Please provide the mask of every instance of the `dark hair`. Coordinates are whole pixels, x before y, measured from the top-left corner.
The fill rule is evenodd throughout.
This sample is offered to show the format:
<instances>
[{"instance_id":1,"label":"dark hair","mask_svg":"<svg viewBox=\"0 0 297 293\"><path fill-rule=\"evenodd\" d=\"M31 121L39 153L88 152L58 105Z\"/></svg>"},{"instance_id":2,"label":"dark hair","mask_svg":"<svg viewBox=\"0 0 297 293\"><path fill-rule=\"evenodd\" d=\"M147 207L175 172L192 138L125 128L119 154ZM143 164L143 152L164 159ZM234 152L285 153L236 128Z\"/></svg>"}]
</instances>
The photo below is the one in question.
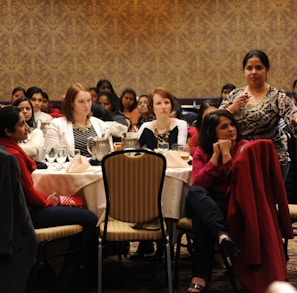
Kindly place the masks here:
<instances>
[{"instance_id":1,"label":"dark hair","mask_svg":"<svg viewBox=\"0 0 297 293\"><path fill-rule=\"evenodd\" d=\"M101 90L99 90L101 86L105 83L107 83L109 86L111 90L111 93L115 95L116 96L117 96L114 89L113 88L113 87L110 81L106 79L103 79L99 80L96 86L99 94L100 91Z\"/></svg>"},{"instance_id":2,"label":"dark hair","mask_svg":"<svg viewBox=\"0 0 297 293\"><path fill-rule=\"evenodd\" d=\"M197 129L200 129L202 122L204 111L210 107L214 107L218 108L219 106L219 102L213 99L210 99L203 101L201 104L197 114L197 117L195 125Z\"/></svg>"},{"instance_id":3,"label":"dark hair","mask_svg":"<svg viewBox=\"0 0 297 293\"><path fill-rule=\"evenodd\" d=\"M110 103L111 103L112 107L112 112L117 112L118 110L118 104L116 100L115 102L113 95L109 92L100 92L99 94L98 92L98 97L97 102L99 102L99 98L102 96L106 96Z\"/></svg>"},{"instance_id":4,"label":"dark hair","mask_svg":"<svg viewBox=\"0 0 297 293\"><path fill-rule=\"evenodd\" d=\"M134 102L130 109L130 112L134 110L137 106L137 99L136 92L131 88L128 88L124 89L120 97L120 103L119 107L122 112L124 109L122 102L123 97L128 93L132 94L134 98Z\"/></svg>"},{"instance_id":5,"label":"dark hair","mask_svg":"<svg viewBox=\"0 0 297 293\"><path fill-rule=\"evenodd\" d=\"M239 125L232 114L227 110L221 110L221 109L210 113L206 115L200 129L199 144L203 150L211 156L213 153L213 145L218 139L216 133L216 127L218 126L220 119L221 115L231 120L234 125L236 128L237 132L237 136L236 141L242 140L242 136Z\"/></svg>"},{"instance_id":6,"label":"dark hair","mask_svg":"<svg viewBox=\"0 0 297 293\"><path fill-rule=\"evenodd\" d=\"M229 89L234 90L236 87L234 84L228 83L224 85L221 90L221 95L225 89Z\"/></svg>"},{"instance_id":7,"label":"dark hair","mask_svg":"<svg viewBox=\"0 0 297 293\"><path fill-rule=\"evenodd\" d=\"M159 94L160 96L164 98L168 98L170 100L171 104L171 112L175 110L175 100L174 96L170 93L170 91L164 88L160 87L159 87L155 89L149 94L149 97L148 106L151 113L155 113L153 111L153 97L155 94Z\"/></svg>"},{"instance_id":8,"label":"dark hair","mask_svg":"<svg viewBox=\"0 0 297 293\"><path fill-rule=\"evenodd\" d=\"M292 88L293 90L295 88L297 83L297 79L295 79L293 83Z\"/></svg>"},{"instance_id":9,"label":"dark hair","mask_svg":"<svg viewBox=\"0 0 297 293\"><path fill-rule=\"evenodd\" d=\"M246 65L248 60L253 57L258 57L261 61L264 66L265 66L266 70L269 70L270 68L268 56L263 51L259 50L250 50L245 56L242 63L243 69L244 69Z\"/></svg>"},{"instance_id":10,"label":"dark hair","mask_svg":"<svg viewBox=\"0 0 297 293\"><path fill-rule=\"evenodd\" d=\"M20 118L20 114L21 110L17 107L13 105L9 105L0 109L0 136L1 138L5 138L7 137L6 130L10 131L11 132L15 132L15 126L19 120Z\"/></svg>"},{"instance_id":11,"label":"dark hair","mask_svg":"<svg viewBox=\"0 0 297 293\"><path fill-rule=\"evenodd\" d=\"M94 90L98 95L99 91L97 87L95 87L91 86L90 85L89 90Z\"/></svg>"},{"instance_id":12,"label":"dark hair","mask_svg":"<svg viewBox=\"0 0 297 293\"><path fill-rule=\"evenodd\" d=\"M28 88L26 92L26 95L30 100L34 94L39 93L43 96L42 97L44 97L43 94L43 92L41 88L35 86L31 86L33 87Z\"/></svg>"},{"instance_id":13,"label":"dark hair","mask_svg":"<svg viewBox=\"0 0 297 293\"><path fill-rule=\"evenodd\" d=\"M42 90L42 94L41 92L43 98L45 98L49 103L49 97L47 93L43 91Z\"/></svg>"},{"instance_id":14,"label":"dark hair","mask_svg":"<svg viewBox=\"0 0 297 293\"><path fill-rule=\"evenodd\" d=\"M23 101L27 101L30 105L32 111L32 115L31 118L27 121L25 122L32 128L36 128L36 124L34 116L34 109L32 104L30 100L30 99L25 96L22 97L16 100L13 104L13 105L18 107L20 103L25 102Z\"/></svg>"},{"instance_id":15,"label":"dark hair","mask_svg":"<svg viewBox=\"0 0 297 293\"><path fill-rule=\"evenodd\" d=\"M15 87L12 91L12 95L11 93L12 97L16 92L21 91L22 91L24 95L24 97L26 92L25 89L23 87L17 86L19 87Z\"/></svg>"},{"instance_id":16,"label":"dark hair","mask_svg":"<svg viewBox=\"0 0 297 293\"><path fill-rule=\"evenodd\" d=\"M174 111L176 111L176 118L179 119L183 119L182 108L180 102L178 100L175 96L173 96L174 98L174 106L171 112Z\"/></svg>"},{"instance_id":17,"label":"dark hair","mask_svg":"<svg viewBox=\"0 0 297 293\"><path fill-rule=\"evenodd\" d=\"M89 91L89 87L83 84L79 83L75 83L71 85L70 86L67 91L65 97L62 102L61 109L62 112L68 121L74 122L73 119L73 104L75 99L77 95L80 91L84 91L88 92ZM88 116L88 119L91 115L91 112Z\"/></svg>"}]
</instances>

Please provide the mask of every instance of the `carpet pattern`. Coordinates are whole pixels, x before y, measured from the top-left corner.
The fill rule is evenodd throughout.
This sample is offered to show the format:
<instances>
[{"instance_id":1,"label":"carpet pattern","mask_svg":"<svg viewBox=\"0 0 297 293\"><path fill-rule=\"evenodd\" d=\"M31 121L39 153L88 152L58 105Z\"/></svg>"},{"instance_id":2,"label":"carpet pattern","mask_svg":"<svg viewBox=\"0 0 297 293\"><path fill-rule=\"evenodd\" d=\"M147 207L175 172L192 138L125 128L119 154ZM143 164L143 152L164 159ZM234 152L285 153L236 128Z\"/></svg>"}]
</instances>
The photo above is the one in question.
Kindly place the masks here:
<instances>
[{"instance_id":1,"label":"carpet pattern","mask_svg":"<svg viewBox=\"0 0 297 293\"><path fill-rule=\"evenodd\" d=\"M117 256L110 256L104 259L103 268L103 292L106 293L155 293L163 293L168 292L166 281L166 277L165 262L159 263L159 261L151 256L146 257L143 261L133 261L128 258L122 257L120 262ZM219 255L216 254L212 277L208 285L208 292L221 293L219 292L229 293L233 292L230 281L223 266ZM177 293L182 292L186 292L191 278L191 260L189 255L187 249L182 247L181 251L179 281L179 287L173 290ZM288 249L289 253L288 269L289 277L289 282L293 285L297 287L297 236L294 239L290 240ZM50 287L46 286L46 288L36 288L33 293L44 293L55 292ZM137 243L131 243L131 254L137 249ZM174 260L172 263L172 276L174 279ZM94 287L88 292L93 293L97 292L97 289ZM243 292L238 283L239 292Z\"/></svg>"}]
</instances>

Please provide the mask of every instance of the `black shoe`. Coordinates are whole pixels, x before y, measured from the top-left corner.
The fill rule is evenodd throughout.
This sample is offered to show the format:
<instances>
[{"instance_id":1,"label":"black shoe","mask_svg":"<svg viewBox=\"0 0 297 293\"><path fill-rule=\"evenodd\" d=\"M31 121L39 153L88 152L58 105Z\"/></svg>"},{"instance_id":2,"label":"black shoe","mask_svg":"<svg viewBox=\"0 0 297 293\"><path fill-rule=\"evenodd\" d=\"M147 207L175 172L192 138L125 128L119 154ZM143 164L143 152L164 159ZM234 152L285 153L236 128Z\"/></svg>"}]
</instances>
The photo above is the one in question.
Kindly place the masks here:
<instances>
[{"instance_id":1,"label":"black shoe","mask_svg":"<svg viewBox=\"0 0 297 293\"><path fill-rule=\"evenodd\" d=\"M145 255L146 254L150 254L154 252L154 247L153 242L149 241L140 241L140 242L138 246L137 250L134 254L130 255L129 259L132 260L136 260L143 259Z\"/></svg>"},{"instance_id":2,"label":"black shoe","mask_svg":"<svg viewBox=\"0 0 297 293\"><path fill-rule=\"evenodd\" d=\"M240 252L239 248L237 248L237 247L233 241L230 237L227 237L223 239L219 246L222 252L227 256L234 255L232 256L237 256Z\"/></svg>"}]
</instances>

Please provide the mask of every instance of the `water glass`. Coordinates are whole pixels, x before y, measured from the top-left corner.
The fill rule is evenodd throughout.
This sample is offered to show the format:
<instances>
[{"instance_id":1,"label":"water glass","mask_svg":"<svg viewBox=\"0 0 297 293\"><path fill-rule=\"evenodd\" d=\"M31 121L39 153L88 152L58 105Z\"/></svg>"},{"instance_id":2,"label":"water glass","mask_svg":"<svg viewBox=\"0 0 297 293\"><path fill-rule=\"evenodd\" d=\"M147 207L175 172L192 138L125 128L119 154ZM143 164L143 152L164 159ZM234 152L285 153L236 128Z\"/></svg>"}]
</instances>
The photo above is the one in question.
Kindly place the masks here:
<instances>
[{"instance_id":1,"label":"water glass","mask_svg":"<svg viewBox=\"0 0 297 293\"><path fill-rule=\"evenodd\" d=\"M65 146L58 146L57 149L57 154L56 159L59 164L59 166L61 166L66 162L67 156L67 147Z\"/></svg>"},{"instance_id":2,"label":"water glass","mask_svg":"<svg viewBox=\"0 0 297 293\"><path fill-rule=\"evenodd\" d=\"M169 149L169 143L167 142L158 142L157 147L158 152L163 154L167 152Z\"/></svg>"},{"instance_id":3,"label":"water glass","mask_svg":"<svg viewBox=\"0 0 297 293\"><path fill-rule=\"evenodd\" d=\"M173 145L172 143L171 149L177 151L178 151L178 148L179 144L175 143Z\"/></svg>"},{"instance_id":4,"label":"water glass","mask_svg":"<svg viewBox=\"0 0 297 293\"><path fill-rule=\"evenodd\" d=\"M56 147L52 147L54 146L50 147L46 147L45 150L45 155L46 159L49 164L49 167L52 167L54 162L56 159L57 155L57 151Z\"/></svg>"}]
</instances>

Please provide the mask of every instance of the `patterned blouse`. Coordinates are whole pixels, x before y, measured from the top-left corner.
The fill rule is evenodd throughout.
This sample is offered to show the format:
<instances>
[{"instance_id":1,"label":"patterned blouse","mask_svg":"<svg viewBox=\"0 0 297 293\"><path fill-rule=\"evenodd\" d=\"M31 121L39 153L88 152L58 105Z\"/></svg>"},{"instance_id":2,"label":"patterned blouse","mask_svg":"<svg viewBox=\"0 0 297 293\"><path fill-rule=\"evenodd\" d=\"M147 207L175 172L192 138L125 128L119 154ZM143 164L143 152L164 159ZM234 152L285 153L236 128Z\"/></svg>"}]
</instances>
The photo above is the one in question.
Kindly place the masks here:
<instances>
[{"instance_id":1,"label":"patterned blouse","mask_svg":"<svg viewBox=\"0 0 297 293\"><path fill-rule=\"evenodd\" d=\"M270 87L263 99L256 104L251 105L247 105L234 114L235 119L236 119L241 127L241 131L245 138L250 140L261 139L271 139L273 142L276 148L280 162L286 164L289 160L289 155L286 150L286 146L282 139L283 132L279 125L280 118L282 117L296 137L297 135L297 127L294 127L289 123L294 114L297 113L297 107L293 99L286 95L286 92L271 86ZM245 87L237 88L230 93L226 99L222 101L220 108L225 109L232 104L234 99L245 92Z\"/></svg>"}]
</instances>

